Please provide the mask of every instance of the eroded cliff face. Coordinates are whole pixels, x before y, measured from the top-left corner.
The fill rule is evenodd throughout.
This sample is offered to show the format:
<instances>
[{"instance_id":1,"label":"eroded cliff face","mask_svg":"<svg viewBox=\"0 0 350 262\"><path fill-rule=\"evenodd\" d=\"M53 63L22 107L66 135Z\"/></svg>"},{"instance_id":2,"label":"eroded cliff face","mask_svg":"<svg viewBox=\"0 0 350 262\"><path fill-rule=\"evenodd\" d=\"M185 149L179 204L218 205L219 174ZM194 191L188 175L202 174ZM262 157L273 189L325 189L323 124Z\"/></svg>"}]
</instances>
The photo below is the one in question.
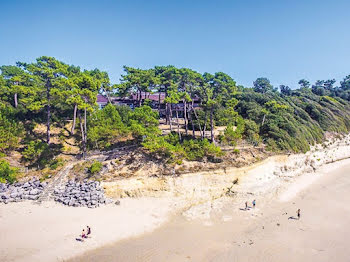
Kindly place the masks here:
<instances>
[{"instance_id":1,"label":"eroded cliff face","mask_svg":"<svg viewBox=\"0 0 350 262\"><path fill-rule=\"evenodd\" d=\"M314 146L310 151L305 154L301 154L281 155L273 156L252 165L239 168L234 167L210 171L185 174L178 176L173 176L149 177L141 176L122 179L115 182L104 182L103 186L107 195L114 198L133 197L175 197L191 206L214 200L226 196L237 196L248 194L258 196L265 193L274 191L278 189L280 185L306 172L313 172L319 167L328 163L343 159L350 158L350 136L348 135L340 139L333 139L320 145Z\"/></svg>"}]
</instances>

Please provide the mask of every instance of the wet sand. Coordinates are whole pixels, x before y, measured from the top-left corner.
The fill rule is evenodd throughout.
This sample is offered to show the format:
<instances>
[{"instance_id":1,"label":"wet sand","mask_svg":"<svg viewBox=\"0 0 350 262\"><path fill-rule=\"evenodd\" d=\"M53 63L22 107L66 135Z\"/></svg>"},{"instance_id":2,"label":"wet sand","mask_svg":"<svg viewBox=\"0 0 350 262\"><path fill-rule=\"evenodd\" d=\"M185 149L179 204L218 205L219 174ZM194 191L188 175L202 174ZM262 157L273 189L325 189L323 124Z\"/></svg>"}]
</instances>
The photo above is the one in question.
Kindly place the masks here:
<instances>
[{"instance_id":1,"label":"wet sand","mask_svg":"<svg viewBox=\"0 0 350 262\"><path fill-rule=\"evenodd\" d=\"M308 174L295 181L286 191L274 195L257 198L257 208L246 211L240 210L245 206L242 199L238 206L234 199L225 200L221 211L213 209L210 215L210 220L199 220L188 221L182 216L178 216L154 231L135 238L131 238L86 253L82 256L70 260L71 262L88 261L245 261L350 261L350 250L348 242L350 214L350 160L344 160L342 164L331 164L319 169L316 173ZM297 208L301 208L301 220L295 219ZM253 197L247 201L252 201Z\"/></svg>"}]
</instances>

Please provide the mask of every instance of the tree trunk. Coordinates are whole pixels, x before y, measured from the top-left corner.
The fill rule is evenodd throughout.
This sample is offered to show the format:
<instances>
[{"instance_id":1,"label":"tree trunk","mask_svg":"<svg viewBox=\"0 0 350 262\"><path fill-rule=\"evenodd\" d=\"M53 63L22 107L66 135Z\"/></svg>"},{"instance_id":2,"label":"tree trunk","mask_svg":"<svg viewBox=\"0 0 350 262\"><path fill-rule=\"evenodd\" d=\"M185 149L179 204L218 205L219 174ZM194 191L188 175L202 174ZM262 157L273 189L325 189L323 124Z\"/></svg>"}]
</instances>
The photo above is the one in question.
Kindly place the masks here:
<instances>
[{"instance_id":1,"label":"tree trunk","mask_svg":"<svg viewBox=\"0 0 350 262\"><path fill-rule=\"evenodd\" d=\"M142 95L141 89L139 92L139 107L141 107Z\"/></svg>"},{"instance_id":2,"label":"tree trunk","mask_svg":"<svg viewBox=\"0 0 350 262\"><path fill-rule=\"evenodd\" d=\"M168 108L168 103L166 103L165 106L165 120L166 120L165 124L168 125L169 125L169 121Z\"/></svg>"},{"instance_id":3,"label":"tree trunk","mask_svg":"<svg viewBox=\"0 0 350 262\"><path fill-rule=\"evenodd\" d=\"M194 113L196 119L198 123L200 131L200 134L202 134L202 131L200 121L195 110L193 106L193 102L192 105L192 109Z\"/></svg>"},{"instance_id":4,"label":"tree trunk","mask_svg":"<svg viewBox=\"0 0 350 262\"><path fill-rule=\"evenodd\" d=\"M87 111L85 106L84 111L84 137L83 152L83 156L85 160L86 157L86 152L87 136Z\"/></svg>"},{"instance_id":5,"label":"tree trunk","mask_svg":"<svg viewBox=\"0 0 350 262\"><path fill-rule=\"evenodd\" d=\"M105 93L107 97L109 103L111 103L111 100L109 95L106 89L102 87L101 88Z\"/></svg>"},{"instance_id":6,"label":"tree trunk","mask_svg":"<svg viewBox=\"0 0 350 262\"><path fill-rule=\"evenodd\" d=\"M73 117L73 121L71 131L72 136L74 133L74 131L76 123L77 108L77 104L75 104L74 107Z\"/></svg>"},{"instance_id":7,"label":"tree trunk","mask_svg":"<svg viewBox=\"0 0 350 262\"><path fill-rule=\"evenodd\" d=\"M172 106L171 102L168 106L169 110L169 114L168 112L169 117L170 131L171 133L172 131Z\"/></svg>"},{"instance_id":8,"label":"tree trunk","mask_svg":"<svg viewBox=\"0 0 350 262\"><path fill-rule=\"evenodd\" d=\"M210 117L211 133L211 139L212 143L216 144L215 143L214 132L213 117L213 108L211 107L210 113Z\"/></svg>"},{"instance_id":9,"label":"tree trunk","mask_svg":"<svg viewBox=\"0 0 350 262\"><path fill-rule=\"evenodd\" d=\"M187 103L185 99L184 102L184 117L185 131L186 137L188 134L188 128L187 121L188 123L187 118Z\"/></svg>"},{"instance_id":10,"label":"tree trunk","mask_svg":"<svg viewBox=\"0 0 350 262\"><path fill-rule=\"evenodd\" d=\"M264 114L262 122L262 127L264 125L266 114Z\"/></svg>"},{"instance_id":11,"label":"tree trunk","mask_svg":"<svg viewBox=\"0 0 350 262\"><path fill-rule=\"evenodd\" d=\"M180 126L179 123L178 113L178 109L176 106L176 112L177 126L179 138L181 140Z\"/></svg>"},{"instance_id":12,"label":"tree trunk","mask_svg":"<svg viewBox=\"0 0 350 262\"><path fill-rule=\"evenodd\" d=\"M80 111L78 111L78 115L80 124L81 135L83 151L83 156L85 159L84 153L85 143L85 139L84 130L83 123Z\"/></svg>"},{"instance_id":13,"label":"tree trunk","mask_svg":"<svg viewBox=\"0 0 350 262\"><path fill-rule=\"evenodd\" d=\"M189 110L189 121L191 122L192 130L192 135L195 139L195 130L192 116Z\"/></svg>"},{"instance_id":14,"label":"tree trunk","mask_svg":"<svg viewBox=\"0 0 350 262\"><path fill-rule=\"evenodd\" d=\"M47 86L47 125L46 123L47 127L47 143L49 146L50 142L50 123L51 113L50 108L51 110L50 103L50 88L51 87Z\"/></svg>"},{"instance_id":15,"label":"tree trunk","mask_svg":"<svg viewBox=\"0 0 350 262\"><path fill-rule=\"evenodd\" d=\"M206 138L205 137L206 130L207 118L207 109L205 112L204 123L203 132L202 139Z\"/></svg>"},{"instance_id":16,"label":"tree trunk","mask_svg":"<svg viewBox=\"0 0 350 262\"><path fill-rule=\"evenodd\" d=\"M159 90L158 104L158 111L160 114L161 97L161 93Z\"/></svg>"},{"instance_id":17,"label":"tree trunk","mask_svg":"<svg viewBox=\"0 0 350 262\"><path fill-rule=\"evenodd\" d=\"M18 94L16 93L14 94L14 98L15 108L19 107L18 106L18 102L17 98Z\"/></svg>"}]
</instances>

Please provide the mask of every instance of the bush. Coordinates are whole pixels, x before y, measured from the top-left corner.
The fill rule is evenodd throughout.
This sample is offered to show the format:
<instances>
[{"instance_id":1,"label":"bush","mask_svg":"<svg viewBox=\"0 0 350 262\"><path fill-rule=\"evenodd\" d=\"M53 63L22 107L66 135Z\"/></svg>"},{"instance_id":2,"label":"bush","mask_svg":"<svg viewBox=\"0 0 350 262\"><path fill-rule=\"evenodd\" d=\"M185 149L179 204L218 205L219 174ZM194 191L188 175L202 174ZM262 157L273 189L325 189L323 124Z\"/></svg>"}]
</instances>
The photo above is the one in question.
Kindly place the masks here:
<instances>
[{"instance_id":1,"label":"bush","mask_svg":"<svg viewBox=\"0 0 350 262\"><path fill-rule=\"evenodd\" d=\"M183 143L183 147L186 154L186 159L193 161L193 160L197 160L197 161L201 160L205 157L212 159L216 157L222 156L223 154L220 148L211 143L206 139L202 140L185 140Z\"/></svg>"},{"instance_id":2,"label":"bush","mask_svg":"<svg viewBox=\"0 0 350 262\"><path fill-rule=\"evenodd\" d=\"M56 158L58 159L53 159L49 164L50 169L52 170L56 170L58 167L63 165L64 163L62 162L64 162L62 158Z\"/></svg>"},{"instance_id":3,"label":"bush","mask_svg":"<svg viewBox=\"0 0 350 262\"><path fill-rule=\"evenodd\" d=\"M20 135L21 137L23 133L23 129L21 124L10 120L0 113L0 152L4 153L5 152L14 149L18 147Z\"/></svg>"},{"instance_id":4,"label":"bush","mask_svg":"<svg viewBox=\"0 0 350 262\"><path fill-rule=\"evenodd\" d=\"M15 182L17 180L16 177L18 170L19 169L11 167L9 163L5 160L0 160L0 183L7 183L5 182L11 183Z\"/></svg>"},{"instance_id":5,"label":"bush","mask_svg":"<svg viewBox=\"0 0 350 262\"><path fill-rule=\"evenodd\" d=\"M237 117L234 124L236 125L230 124L225 128L224 133L224 134L219 137L220 142L224 144L229 144L227 145L235 146L236 145L238 140L242 138L242 135L244 131L245 125L245 123L242 117Z\"/></svg>"},{"instance_id":6,"label":"bush","mask_svg":"<svg viewBox=\"0 0 350 262\"><path fill-rule=\"evenodd\" d=\"M37 141L30 141L29 143L22 153L22 157L26 160L24 161L32 162L37 161L40 157L42 153L48 149L48 145L45 143L39 140L35 140Z\"/></svg>"},{"instance_id":7,"label":"bush","mask_svg":"<svg viewBox=\"0 0 350 262\"><path fill-rule=\"evenodd\" d=\"M127 135L127 129L123 123L118 111L116 107L110 104L109 104L101 110L95 111L89 119L89 128L87 133L89 145L90 148L102 149L106 149L116 142L119 138Z\"/></svg>"},{"instance_id":8,"label":"bush","mask_svg":"<svg viewBox=\"0 0 350 262\"><path fill-rule=\"evenodd\" d=\"M89 173L93 175L99 173L102 169L102 165L103 167L102 163L98 162L100 161L95 160L90 166L88 169Z\"/></svg>"},{"instance_id":9,"label":"bush","mask_svg":"<svg viewBox=\"0 0 350 262\"><path fill-rule=\"evenodd\" d=\"M142 144L149 152L168 159L168 161L173 162L180 164L183 159L186 159L192 161L199 161L206 157L212 160L216 157L222 156L223 154L220 148L211 143L206 139L202 140L196 139L192 139L184 140L183 143L180 143L180 139L176 133L172 133L168 135L162 136L148 137Z\"/></svg>"},{"instance_id":10,"label":"bush","mask_svg":"<svg viewBox=\"0 0 350 262\"><path fill-rule=\"evenodd\" d=\"M254 145L258 145L260 143L259 128L259 126L253 121L248 119L246 120L245 121L245 129L243 134L246 140L250 143Z\"/></svg>"}]
</instances>

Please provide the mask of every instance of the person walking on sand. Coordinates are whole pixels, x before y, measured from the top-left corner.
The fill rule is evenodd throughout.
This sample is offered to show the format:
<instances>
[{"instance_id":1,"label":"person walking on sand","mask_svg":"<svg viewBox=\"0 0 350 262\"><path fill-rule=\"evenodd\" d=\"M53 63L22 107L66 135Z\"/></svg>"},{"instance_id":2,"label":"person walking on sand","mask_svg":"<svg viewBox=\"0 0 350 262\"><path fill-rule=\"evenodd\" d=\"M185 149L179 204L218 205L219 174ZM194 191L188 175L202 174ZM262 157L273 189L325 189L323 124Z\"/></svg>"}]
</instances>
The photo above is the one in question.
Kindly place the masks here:
<instances>
[{"instance_id":1,"label":"person walking on sand","mask_svg":"<svg viewBox=\"0 0 350 262\"><path fill-rule=\"evenodd\" d=\"M88 225L87 227L87 235L88 237L91 233L91 229Z\"/></svg>"},{"instance_id":2,"label":"person walking on sand","mask_svg":"<svg viewBox=\"0 0 350 262\"><path fill-rule=\"evenodd\" d=\"M245 205L245 210L249 209L248 208L248 202L246 200Z\"/></svg>"},{"instance_id":3,"label":"person walking on sand","mask_svg":"<svg viewBox=\"0 0 350 262\"><path fill-rule=\"evenodd\" d=\"M253 208L255 208L256 202L255 198L252 202Z\"/></svg>"},{"instance_id":4,"label":"person walking on sand","mask_svg":"<svg viewBox=\"0 0 350 262\"><path fill-rule=\"evenodd\" d=\"M297 213L298 221L300 218L300 208L299 210L298 208Z\"/></svg>"}]
</instances>

